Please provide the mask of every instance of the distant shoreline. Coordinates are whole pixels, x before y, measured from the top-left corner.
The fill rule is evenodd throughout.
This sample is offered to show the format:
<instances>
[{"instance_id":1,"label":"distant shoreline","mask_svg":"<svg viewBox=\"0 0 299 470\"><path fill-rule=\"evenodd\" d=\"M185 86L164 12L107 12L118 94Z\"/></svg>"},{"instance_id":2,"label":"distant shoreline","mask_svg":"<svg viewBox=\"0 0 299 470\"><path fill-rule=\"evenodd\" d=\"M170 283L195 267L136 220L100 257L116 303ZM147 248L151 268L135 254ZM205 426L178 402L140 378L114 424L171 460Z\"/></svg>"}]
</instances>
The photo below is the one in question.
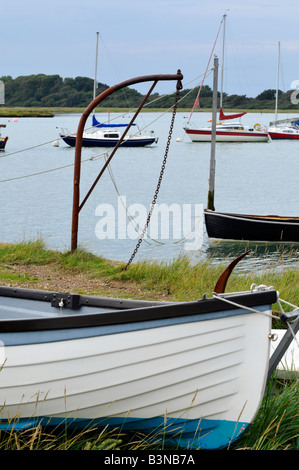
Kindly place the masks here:
<instances>
[{"instance_id":1,"label":"distant shoreline","mask_svg":"<svg viewBox=\"0 0 299 470\"><path fill-rule=\"evenodd\" d=\"M51 118L59 114L82 114L86 108L69 108L64 107L60 108L28 108L19 107L15 108L0 108L0 118L15 118L13 117L22 118ZM240 109L232 108L230 109L225 109L225 113L238 112L254 113L259 114L268 113L274 113L274 110L268 109L256 110L258 109ZM112 113L126 113L133 112L133 110L128 108L97 108L96 113L108 113L109 110ZM160 108L144 108L141 112L164 112L168 109ZM202 113L204 112L211 113L213 109L207 108L203 108L194 110L194 113ZM278 110L278 113L299 114L294 110ZM179 112L190 113L192 109L180 108L176 111Z\"/></svg>"},{"instance_id":2,"label":"distant shoreline","mask_svg":"<svg viewBox=\"0 0 299 470\"><path fill-rule=\"evenodd\" d=\"M31 113L25 114L27 113L21 114L1 114L0 112L0 117L3 118L11 118L16 117L21 118L34 118L38 117L47 118L52 118L56 115L54 114L45 114Z\"/></svg>"}]
</instances>

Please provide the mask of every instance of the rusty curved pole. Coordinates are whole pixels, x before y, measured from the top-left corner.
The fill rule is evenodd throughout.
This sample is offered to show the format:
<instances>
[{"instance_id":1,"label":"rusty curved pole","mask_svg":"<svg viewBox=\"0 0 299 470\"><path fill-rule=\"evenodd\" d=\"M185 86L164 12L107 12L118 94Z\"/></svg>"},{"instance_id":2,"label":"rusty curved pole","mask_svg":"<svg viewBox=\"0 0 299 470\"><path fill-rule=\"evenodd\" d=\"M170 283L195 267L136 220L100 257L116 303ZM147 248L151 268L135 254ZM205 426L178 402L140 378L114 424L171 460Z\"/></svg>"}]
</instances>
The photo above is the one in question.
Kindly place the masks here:
<instances>
[{"instance_id":1,"label":"rusty curved pole","mask_svg":"<svg viewBox=\"0 0 299 470\"><path fill-rule=\"evenodd\" d=\"M176 74L161 74L141 76L129 79L113 86L108 88L94 99L88 106L83 113L80 119L76 135L75 157L74 166L73 198L72 226L71 247L72 250L77 249L78 230L79 220L79 213L82 206L80 208L80 185L81 163L82 139L85 125L89 116L99 103L116 91L128 86L149 81L153 81L154 83L146 97L147 98L158 81L170 81L174 80L178 81L177 89L181 85L180 82L184 78L179 69ZM130 123L126 131L127 132L143 105L145 100L142 102ZM110 161L115 151L109 160ZM96 180L93 186L96 184Z\"/></svg>"}]
</instances>

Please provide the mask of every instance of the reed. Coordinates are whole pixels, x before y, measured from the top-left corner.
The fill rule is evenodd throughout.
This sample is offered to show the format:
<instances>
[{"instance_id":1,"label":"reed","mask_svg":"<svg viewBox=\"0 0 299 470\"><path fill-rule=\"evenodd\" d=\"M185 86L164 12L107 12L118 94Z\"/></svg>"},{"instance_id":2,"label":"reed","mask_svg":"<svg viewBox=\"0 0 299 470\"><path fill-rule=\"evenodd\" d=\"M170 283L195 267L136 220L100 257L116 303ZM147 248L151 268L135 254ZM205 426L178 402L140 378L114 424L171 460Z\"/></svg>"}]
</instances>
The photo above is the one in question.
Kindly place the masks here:
<instances>
[{"instance_id":1,"label":"reed","mask_svg":"<svg viewBox=\"0 0 299 470\"><path fill-rule=\"evenodd\" d=\"M115 450L124 451L157 450L178 450L167 444L163 434L163 430L156 434L152 434L150 444L147 437L140 434L125 434L120 430L109 429L98 430L94 429L72 432L67 429L61 431L55 430L50 432L38 426L24 431L0 431L0 451L11 450L43 450L47 451L64 450ZM269 382L259 411L253 423L240 439L229 446L227 450L252 450L259 451L280 450L299 450L299 422L298 401L299 395L298 380L288 382L279 380L274 377Z\"/></svg>"},{"instance_id":2,"label":"reed","mask_svg":"<svg viewBox=\"0 0 299 470\"><path fill-rule=\"evenodd\" d=\"M276 380L272 378L268 383L266 392L260 409L258 415L248 431L244 434L239 442L234 446L236 449L249 450L299 450L299 417L298 402L299 398L298 379L292 382Z\"/></svg>"},{"instance_id":3,"label":"reed","mask_svg":"<svg viewBox=\"0 0 299 470\"><path fill-rule=\"evenodd\" d=\"M118 296L120 290L125 296L127 287L129 295L135 298L158 299L176 301L187 301L199 299L206 294L210 296L219 276L229 264L229 259L224 259L221 264L213 264L209 259L195 263L191 262L188 256L179 256L171 261L140 261L132 264L125 270L125 263L112 261L80 249L74 251L60 252L46 249L44 242L40 239L33 241L0 245L0 283L13 278L13 274L8 271L14 265L24 267L24 273L18 273L16 280L20 285L31 277L26 272L26 268L30 265L53 267L58 271L63 282L63 275L78 273L83 275L81 293L88 288L88 280L103 280L108 283L114 281L120 289L108 290L106 294ZM271 262L261 270L249 272L242 268L242 260L237 270L231 274L226 288L228 292L248 290L253 283L273 286L280 294L282 298L296 305L299 305L299 269L288 267L286 260L286 254L282 253L280 259L275 262ZM94 289L84 293L97 294L98 290ZM33 281L38 279L33 276Z\"/></svg>"}]
</instances>

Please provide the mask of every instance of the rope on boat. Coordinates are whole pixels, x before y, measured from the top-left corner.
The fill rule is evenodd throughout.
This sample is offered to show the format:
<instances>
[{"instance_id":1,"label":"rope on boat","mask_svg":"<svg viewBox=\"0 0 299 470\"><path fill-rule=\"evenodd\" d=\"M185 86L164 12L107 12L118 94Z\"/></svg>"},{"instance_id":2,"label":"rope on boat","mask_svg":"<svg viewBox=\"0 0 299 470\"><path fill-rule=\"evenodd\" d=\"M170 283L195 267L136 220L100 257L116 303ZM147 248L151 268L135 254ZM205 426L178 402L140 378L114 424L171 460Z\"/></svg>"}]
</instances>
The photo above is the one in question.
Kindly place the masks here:
<instances>
[{"instance_id":1,"label":"rope on boat","mask_svg":"<svg viewBox=\"0 0 299 470\"><path fill-rule=\"evenodd\" d=\"M289 321L286 322L290 330L294 340L296 342L298 349L299 347L299 343L297 339L297 337L293 330L291 326L291 323L297 323L299 320L299 308L296 306L284 300L279 298L279 295L277 301L281 311L281 313L285 313L283 308L281 304L281 302L285 303L285 304L290 306L294 308L293 312L295 312L297 309L298 311L297 317L293 320Z\"/></svg>"},{"instance_id":2,"label":"rope on boat","mask_svg":"<svg viewBox=\"0 0 299 470\"><path fill-rule=\"evenodd\" d=\"M253 313L261 313L271 317L272 318L279 319L279 317L272 314L270 314L266 312L262 312L253 308L249 307L243 305L223 297L223 295L217 293L213 293L213 297L223 301L234 306L239 307L237 308L242 308L249 311ZM258 286L257 285L256 290L264 290L265 286L261 286L263 287L263 289L259 289L260 286ZM272 290L273 288L271 287L273 286L269 287L266 289ZM229 294L224 294L227 295L231 295ZM251 292L253 291L251 288Z\"/></svg>"},{"instance_id":3,"label":"rope on boat","mask_svg":"<svg viewBox=\"0 0 299 470\"><path fill-rule=\"evenodd\" d=\"M70 164L59 167L54 168L26 175L4 179L5 180L0 180L0 183L3 183L12 181L26 178L40 175L56 171L70 167L74 167L74 162ZM104 154L96 156L91 156L81 161L83 163L101 158L102 158L106 155Z\"/></svg>"},{"instance_id":4,"label":"rope on boat","mask_svg":"<svg viewBox=\"0 0 299 470\"><path fill-rule=\"evenodd\" d=\"M138 230L142 231L141 227L136 223L134 219L129 212L128 208L127 207L124 203L117 186L112 170L110 164L108 166L108 172L116 192L129 220L134 227L135 231L139 234ZM146 236L154 242L161 245L164 245L164 243L152 238L147 234L145 234ZM107 161L107 153L105 156L105 160ZM144 241L149 244L148 240L145 239Z\"/></svg>"},{"instance_id":5,"label":"rope on boat","mask_svg":"<svg viewBox=\"0 0 299 470\"><path fill-rule=\"evenodd\" d=\"M283 315L285 312L281 304L281 302L285 303L286 305L290 306L294 309L293 312L297 311L297 315L295 319L290 321L286 322L291 333L298 347L299 347L299 343L291 325L293 323L297 324L299 320L299 307L288 302L284 300L279 297L279 292L277 292L277 302ZM271 313L263 312L250 307L248 307L233 301L226 298L222 294L213 293L213 297L223 301L239 308L242 308L251 312L265 315L278 320L281 318ZM272 286L269 286L252 284L250 288L250 292L270 290L274 290ZM228 293L224 295L229 295Z\"/></svg>"}]
</instances>

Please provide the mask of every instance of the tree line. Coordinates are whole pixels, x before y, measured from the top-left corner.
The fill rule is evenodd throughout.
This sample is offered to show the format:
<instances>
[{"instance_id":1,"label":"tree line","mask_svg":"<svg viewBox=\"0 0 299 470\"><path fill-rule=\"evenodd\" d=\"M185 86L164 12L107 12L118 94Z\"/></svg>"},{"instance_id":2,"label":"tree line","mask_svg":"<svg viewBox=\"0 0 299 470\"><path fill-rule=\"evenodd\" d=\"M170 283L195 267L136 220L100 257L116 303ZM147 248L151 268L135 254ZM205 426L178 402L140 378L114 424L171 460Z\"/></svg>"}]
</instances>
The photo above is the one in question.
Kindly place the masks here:
<instances>
[{"instance_id":1,"label":"tree line","mask_svg":"<svg viewBox=\"0 0 299 470\"><path fill-rule=\"evenodd\" d=\"M4 76L0 77L5 86L5 107L85 107L92 101L94 80L87 77L63 78L57 75L36 74L38 75L20 76L14 79L10 76ZM250 109L255 110L274 109L276 90L268 89L253 98L242 95L232 94L234 95L223 94L223 103L226 109ZM132 88L123 88L104 100L102 106L114 108L131 108L138 107L144 95ZM161 96L157 93L153 93L150 98L147 107L152 108L168 108L172 106L174 101L174 95ZM199 87L192 90L184 88L181 92L181 100L178 108L192 109ZM279 109L298 109L298 105L291 98L293 91L283 92L279 89ZM204 85L200 93L199 102L201 108L212 108L212 90L208 85ZM99 82L97 88L97 95L109 87L107 85Z\"/></svg>"}]
</instances>

